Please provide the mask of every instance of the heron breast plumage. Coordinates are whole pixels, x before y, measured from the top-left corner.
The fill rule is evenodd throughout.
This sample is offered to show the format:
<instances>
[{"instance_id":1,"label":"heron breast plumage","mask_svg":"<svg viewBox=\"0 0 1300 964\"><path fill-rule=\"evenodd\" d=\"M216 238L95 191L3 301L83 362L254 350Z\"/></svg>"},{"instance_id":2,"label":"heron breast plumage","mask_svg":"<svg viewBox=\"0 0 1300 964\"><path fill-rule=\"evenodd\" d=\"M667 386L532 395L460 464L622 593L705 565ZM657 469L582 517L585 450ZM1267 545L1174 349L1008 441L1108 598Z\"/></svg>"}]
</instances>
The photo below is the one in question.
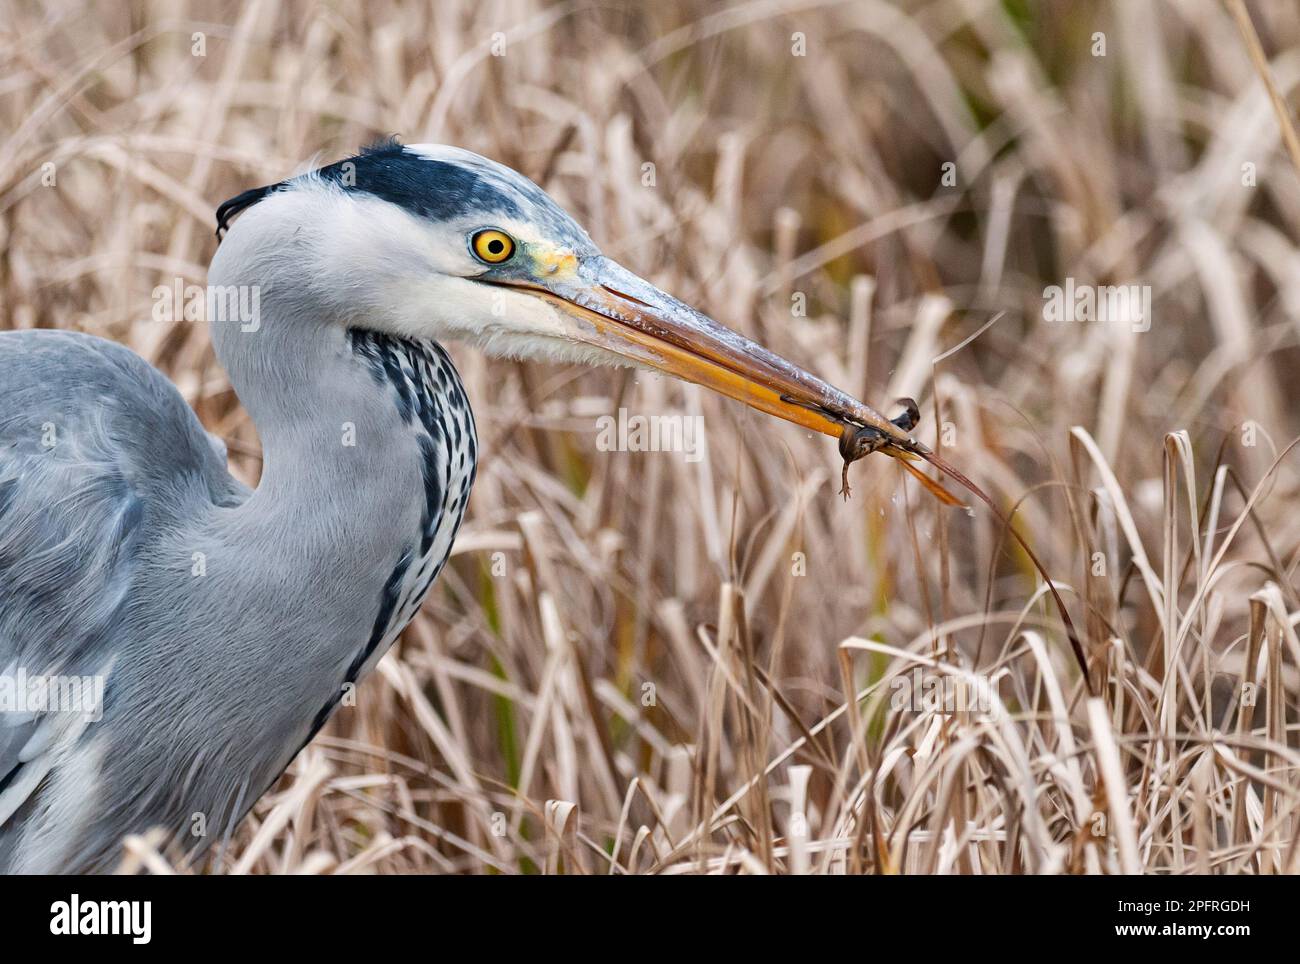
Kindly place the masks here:
<instances>
[{"instance_id":1,"label":"heron breast plumage","mask_svg":"<svg viewBox=\"0 0 1300 964\"><path fill-rule=\"evenodd\" d=\"M443 348L431 340L408 339L361 329L348 331L350 348L366 362L376 383L389 388L393 402L413 434L420 453L420 465L425 497L419 528L386 581L370 637L349 670L347 682L355 682L392 643L417 612L428 591L448 559L455 536L462 521L477 468L478 448L475 422L465 390L452 361Z\"/></svg>"}]
</instances>

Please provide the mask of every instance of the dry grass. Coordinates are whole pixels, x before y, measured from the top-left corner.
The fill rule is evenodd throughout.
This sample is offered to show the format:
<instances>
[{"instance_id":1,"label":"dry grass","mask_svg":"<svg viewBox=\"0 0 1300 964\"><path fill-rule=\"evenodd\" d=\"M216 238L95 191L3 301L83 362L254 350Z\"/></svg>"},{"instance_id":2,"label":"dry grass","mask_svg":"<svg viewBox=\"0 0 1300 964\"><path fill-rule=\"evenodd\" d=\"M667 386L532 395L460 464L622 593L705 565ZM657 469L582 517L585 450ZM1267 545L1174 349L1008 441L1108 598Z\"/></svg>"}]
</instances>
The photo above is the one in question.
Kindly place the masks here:
<instances>
[{"instance_id":1,"label":"dry grass","mask_svg":"<svg viewBox=\"0 0 1300 964\"><path fill-rule=\"evenodd\" d=\"M154 285L203 280L218 201L384 134L461 144L524 170L569 207L614 258L877 405L907 393L923 401L925 441L948 422L943 452L996 495L1057 580L1083 636L1097 696L1091 700L1042 586L989 514L944 511L882 458L854 466L854 500L840 502L834 444L653 377L507 364L456 351L477 415L484 459L457 554L404 638L207 869L232 872L695 873L1289 872L1297 868L1300 513L1296 453L1300 311L1300 181L1283 148L1277 118L1229 9L1214 0L1145 3L985 0L688 3L219 3L0 3L0 327L58 326L93 331L131 345L173 377L248 480L258 476L258 439L216 365L203 327L146 323ZM595 417L625 406L634 413L691 412L705 416L709 457L596 451ZM1152 327L1043 321L1044 289L1069 277L1081 284L1149 284ZM1300 80L1300 17L1291 3L1264 2L1249 8L1283 100ZM922 680L963 679L981 705L957 712L890 705L919 668ZM131 840L132 862L169 869L146 840ZM934 362L1001 311L1006 314L961 350Z\"/></svg>"}]
</instances>

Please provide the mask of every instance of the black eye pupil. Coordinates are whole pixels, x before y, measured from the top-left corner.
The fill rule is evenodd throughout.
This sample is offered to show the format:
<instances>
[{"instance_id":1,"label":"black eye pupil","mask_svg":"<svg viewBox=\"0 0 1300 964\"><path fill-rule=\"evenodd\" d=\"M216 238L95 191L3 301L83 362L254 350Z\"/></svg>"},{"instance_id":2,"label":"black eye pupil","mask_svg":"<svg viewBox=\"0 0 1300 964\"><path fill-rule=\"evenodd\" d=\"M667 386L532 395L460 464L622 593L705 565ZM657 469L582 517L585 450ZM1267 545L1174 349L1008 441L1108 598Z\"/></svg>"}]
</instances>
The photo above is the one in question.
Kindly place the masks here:
<instances>
[{"instance_id":1,"label":"black eye pupil","mask_svg":"<svg viewBox=\"0 0 1300 964\"><path fill-rule=\"evenodd\" d=\"M495 255L501 253L504 249L504 245L502 241L498 239L491 239L487 246L490 253Z\"/></svg>"}]
</instances>

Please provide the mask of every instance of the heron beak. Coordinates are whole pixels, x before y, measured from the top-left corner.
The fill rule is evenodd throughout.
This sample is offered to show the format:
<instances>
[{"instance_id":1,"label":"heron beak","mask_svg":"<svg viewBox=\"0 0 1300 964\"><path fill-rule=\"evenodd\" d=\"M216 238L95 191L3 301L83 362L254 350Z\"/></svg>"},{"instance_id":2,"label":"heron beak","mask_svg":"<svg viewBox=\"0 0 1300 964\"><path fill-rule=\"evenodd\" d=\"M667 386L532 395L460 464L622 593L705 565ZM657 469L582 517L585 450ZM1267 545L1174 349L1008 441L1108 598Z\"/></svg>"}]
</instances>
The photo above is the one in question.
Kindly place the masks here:
<instances>
[{"instance_id":1,"label":"heron beak","mask_svg":"<svg viewBox=\"0 0 1300 964\"><path fill-rule=\"evenodd\" d=\"M896 444L883 444L879 449L900 458L922 447L908 433L874 409L761 346L668 295L611 260L595 256L535 281L505 283L544 299L576 321L574 337L635 362L710 389L766 413L836 438L844 438L846 428L871 428Z\"/></svg>"}]
</instances>

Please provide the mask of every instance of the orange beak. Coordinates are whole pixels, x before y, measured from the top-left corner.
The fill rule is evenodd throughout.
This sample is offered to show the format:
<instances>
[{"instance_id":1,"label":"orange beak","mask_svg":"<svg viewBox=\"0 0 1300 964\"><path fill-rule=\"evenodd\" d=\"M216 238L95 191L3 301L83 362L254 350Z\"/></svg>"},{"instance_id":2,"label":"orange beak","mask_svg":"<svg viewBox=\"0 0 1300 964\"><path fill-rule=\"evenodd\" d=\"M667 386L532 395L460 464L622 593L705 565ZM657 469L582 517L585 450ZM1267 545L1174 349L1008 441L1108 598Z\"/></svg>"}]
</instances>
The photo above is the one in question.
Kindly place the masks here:
<instances>
[{"instance_id":1,"label":"orange beak","mask_svg":"<svg viewBox=\"0 0 1300 964\"><path fill-rule=\"evenodd\" d=\"M847 423L870 427L905 445L917 445L909 435L872 408L670 296L608 259L600 257L585 260L561 277L518 282L496 282L540 297L581 322L579 336L583 341L684 380L702 385L767 413L837 438Z\"/></svg>"},{"instance_id":2,"label":"orange beak","mask_svg":"<svg viewBox=\"0 0 1300 964\"><path fill-rule=\"evenodd\" d=\"M870 440L863 451L881 451L898 459L933 492L939 486L907 462L927 449L900 426L871 407L665 293L609 259L597 255L567 266L568 270L530 276L523 279L492 281L546 300L577 321L576 337L586 343L734 399L755 409L844 441L853 435ZM936 493L945 502L962 504L940 487Z\"/></svg>"}]
</instances>

